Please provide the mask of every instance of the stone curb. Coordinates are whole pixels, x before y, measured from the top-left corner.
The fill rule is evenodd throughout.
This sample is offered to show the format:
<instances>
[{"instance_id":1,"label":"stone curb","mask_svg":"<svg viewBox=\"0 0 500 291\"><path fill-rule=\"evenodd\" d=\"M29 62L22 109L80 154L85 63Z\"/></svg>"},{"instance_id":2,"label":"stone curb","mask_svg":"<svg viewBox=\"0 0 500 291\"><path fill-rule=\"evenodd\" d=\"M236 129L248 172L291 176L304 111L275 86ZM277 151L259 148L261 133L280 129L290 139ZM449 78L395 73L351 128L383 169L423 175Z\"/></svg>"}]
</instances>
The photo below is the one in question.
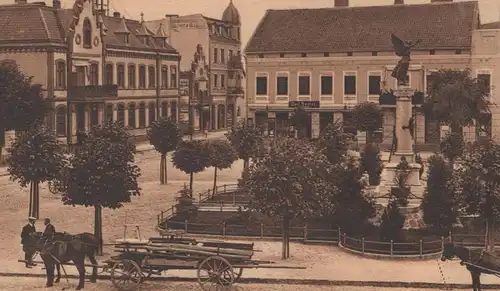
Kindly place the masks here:
<instances>
[{"instance_id":1,"label":"stone curb","mask_svg":"<svg viewBox=\"0 0 500 291\"><path fill-rule=\"evenodd\" d=\"M439 283L417 282L406 282L396 281L392 282L384 281L362 281L340 280L325 280L303 279L283 279L249 278L241 278L238 283L245 284L273 284L296 285L330 286L343 286L366 287L382 287L405 288L439 289L447 288L460 289L471 289L471 284L447 284ZM165 277L153 277L145 280L147 281L158 281L187 282L197 282L197 278ZM0 272L0 277L17 277L40 278L45 278L46 274L14 273ZM500 289L500 284L483 284L481 289L495 290ZM98 279L103 280L110 280L110 275L98 275ZM78 276L74 275L68 275L67 279L78 279Z\"/></svg>"}]
</instances>

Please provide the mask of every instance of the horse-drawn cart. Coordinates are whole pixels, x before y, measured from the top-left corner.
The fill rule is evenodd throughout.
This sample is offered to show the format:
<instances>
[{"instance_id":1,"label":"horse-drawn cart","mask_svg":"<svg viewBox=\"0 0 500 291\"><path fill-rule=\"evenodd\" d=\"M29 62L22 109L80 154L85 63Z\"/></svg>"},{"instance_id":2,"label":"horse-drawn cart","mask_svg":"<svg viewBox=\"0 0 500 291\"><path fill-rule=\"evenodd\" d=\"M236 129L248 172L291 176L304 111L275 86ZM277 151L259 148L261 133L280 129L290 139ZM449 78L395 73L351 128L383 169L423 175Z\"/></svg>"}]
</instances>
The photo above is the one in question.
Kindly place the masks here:
<instances>
[{"instance_id":1,"label":"horse-drawn cart","mask_svg":"<svg viewBox=\"0 0 500 291\"><path fill-rule=\"evenodd\" d=\"M203 290L228 290L242 277L243 269L255 268L306 269L302 267L286 266L275 265L275 262L251 259L256 251L253 243L241 243L218 241L200 241L190 238L183 238L176 235L171 235L167 237L152 237L147 240L142 240L138 226L136 226L138 238L134 239L126 238L127 225L125 229L124 239L117 240L112 246L114 253L110 258L95 265L84 265L88 267L96 267L102 269L101 273L109 273L113 284L119 291L136 291L146 279L154 275L161 275L163 271L174 270L197 270L197 280ZM60 262L62 266L71 264ZM19 262L27 263L21 259Z\"/></svg>"},{"instance_id":2,"label":"horse-drawn cart","mask_svg":"<svg viewBox=\"0 0 500 291\"><path fill-rule=\"evenodd\" d=\"M153 275L160 275L162 271L173 270L197 270L197 280L203 290L228 290L241 278L244 268L276 268L305 269L301 267L272 265L275 262L267 261L253 260L252 257L254 253L253 244L245 243L213 242L182 238L171 238L154 237L146 241L124 241L115 245L115 250L119 254L111 258L107 263L112 265L110 274L113 285L120 290L136 290L145 279Z\"/></svg>"}]
</instances>

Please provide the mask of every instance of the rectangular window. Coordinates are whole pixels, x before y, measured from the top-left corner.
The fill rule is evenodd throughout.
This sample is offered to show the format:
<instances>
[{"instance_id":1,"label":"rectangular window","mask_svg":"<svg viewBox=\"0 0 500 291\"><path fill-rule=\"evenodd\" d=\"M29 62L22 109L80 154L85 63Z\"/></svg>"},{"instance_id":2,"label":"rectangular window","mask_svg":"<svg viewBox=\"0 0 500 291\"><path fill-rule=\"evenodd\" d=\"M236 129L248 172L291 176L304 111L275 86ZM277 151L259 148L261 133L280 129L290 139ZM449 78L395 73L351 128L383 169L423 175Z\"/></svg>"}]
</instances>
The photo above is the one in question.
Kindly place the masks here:
<instances>
[{"instance_id":1,"label":"rectangular window","mask_svg":"<svg viewBox=\"0 0 500 291\"><path fill-rule=\"evenodd\" d=\"M369 95L379 95L381 90L381 76L377 75L370 75L368 78L368 87Z\"/></svg>"},{"instance_id":2,"label":"rectangular window","mask_svg":"<svg viewBox=\"0 0 500 291\"><path fill-rule=\"evenodd\" d=\"M298 81L298 95L303 95L309 96L310 94L310 76L306 75L301 75L303 76L299 76Z\"/></svg>"},{"instance_id":3,"label":"rectangular window","mask_svg":"<svg viewBox=\"0 0 500 291\"><path fill-rule=\"evenodd\" d=\"M256 78L256 95L268 95L267 89L268 85L268 81L267 77L263 76L259 76L257 77Z\"/></svg>"},{"instance_id":4,"label":"rectangular window","mask_svg":"<svg viewBox=\"0 0 500 291\"><path fill-rule=\"evenodd\" d=\"M148 66L148 78L149 84L148 82L149 88L155 88L156 86L156 70L154 66L150 66L149 68Z\"/></svg>"},{"instance_id":5,"label":"rectangular window","mask_svg":"<svg viewBox=\"0 0 500 291\"><path fill-rule=\"evenodd\" d=\"M277 89L277 95L286 96L288 96L288 76L278 76L276 80L276 84L277 86L276 91Z\"/></svg>"},{"instance_id":6,"label":"rectangular window","mask_svg":"<svg viewBox=\"0 0 500 291\"><path fill-rule=\"evenodd\" d=\"M356 76L354 75L348 75L344 76L344 95L356 95Z\"/></svg>"},{"instance_id":7,"label":"rectangular window","mask_svg":"<svg viewBox=\"0 0 500 291\"><path fill-rule=\"evenodd\" d=\"M114 68L113 64L106 64L105 69L105 85L112 85L113 83L113 78Z\"/></svg>"},{"instance_id":8,"label":"rectangular window","mask_svg":"<svg viewBox=\"0 0 500 291\"><path fill-rule=\"evenodd\" d=\"M220 78L221 88L225 88L225 75L220 75Z\"/></svg>"},{"instance_id":9,"label":"rectangular window","mask_svg":"<svg viewBox=\"0 0 500 291\"><path fill-rule=\"evenodd\" d=\"M431 89L433 80L432 73L428 73L426 76L426 90L427 94L429 94Z\"/></svg>"},{"instance_id":10,"label":"rectangular window","mask_svg":"<svg viewBox=\"0 0 500 291\"><path fill-rule=\"evenodd\" d=\"M125 70L124 65L121 65L121 64L117 66L117 81L119 88L125 88Z\"/></svg>"},{"instance_id":11,"label":"rectangular window","mask_svg":"<svg viewBox=\"0 0 500 291\"><path fill-rule=\"evenodd\" d=\"M491 74L485 72L481 72L477 74L477 79L485 85L487 89L487 93L490 94L491 92Z\"/></svg>"},{"instance_id":12,"label":"rectangular window","mask_svg":"<svg viewBox=\"0 0 500 291\"><path fill-rule=\"evenodd\" d=\"M333 95L333 76L321 76L321 95Z\"/></svg>"},{"instance_id":13,"label":"rectangular window","mask_svg":"<svg viewBox=\"0 0 500 291\"><path fill-rule=\"evenodd\" d=\"M218 57L219 57L218 53L218 49L216 48L214 48L213 57L214 55L214 63L218 63Z\"/></svg>"},{"instance_id":14,"label":"rectangular window","mask_svg":"<svg viewBox=\"0 0 500 291\"><path fill-rule=\"evenodd\" d=\"M214 80L213 85L214 83L214 88L218 88L219 84L218 83L218 75L216 74L212 75L214 76Z\"/></svg>"},{"instance_id":15,"label":"rectangular window","mask_svg":"<svg viewBox=\"0 0 500 291\"><path fill-rule=\"evenodd\" d=\"M139 88L146 88L146 67L144 65L140 65L142 66L139 66Z\"/></svg>"},{"instance_id":16,"label":"rectangular window","mask_svg":"<svg viewBox=\"0 0 500 291\"><path fill-rule=\"evenodd\" d=\"M161 77L162 79L162 88L167 88L168 86L168 68L167 66L163 66L162 69Z\"/></svg>"},{"instance_id":17,"label":"rectangular window","mask_svg":"<svg viewBox=\"0 0 500 291\"><path fill-rule=\"evenodd\" d=\"M220 57L221 63L225 63L225 51L224 49L220 49Z\"/></svg>"},{"instance_id":18,"label":"rectangular window","mask_svg":"<svg viewBox=\"0 0 500 291\"><path fill-rule=\"evenodd\" d=\"M97 86L99 83L99 73L98 64L94 63L90 65L90 85L92 85Z\"/></svg>"},{"instance_id":19,"label":"rectangular window","mask_svg":"<svg viewBox=\"0 0 500 291\"><path fill-rule=\"evenodd\" d=\"M131 88L136 88L136 70L135 65L129 65L128 68L128 87Z\"/></svg>"},{"instance_id":20,"label":"rectangular window","mask_svg":"<svg viewBox=\"0 0 500 291\"><path fill-rule=\"evenodd\" d=\"M170 77L170 87L173 88L177 88L177 67L175 66L171 66L170 69L171 76Z\"/></svg>"}]
</instances>

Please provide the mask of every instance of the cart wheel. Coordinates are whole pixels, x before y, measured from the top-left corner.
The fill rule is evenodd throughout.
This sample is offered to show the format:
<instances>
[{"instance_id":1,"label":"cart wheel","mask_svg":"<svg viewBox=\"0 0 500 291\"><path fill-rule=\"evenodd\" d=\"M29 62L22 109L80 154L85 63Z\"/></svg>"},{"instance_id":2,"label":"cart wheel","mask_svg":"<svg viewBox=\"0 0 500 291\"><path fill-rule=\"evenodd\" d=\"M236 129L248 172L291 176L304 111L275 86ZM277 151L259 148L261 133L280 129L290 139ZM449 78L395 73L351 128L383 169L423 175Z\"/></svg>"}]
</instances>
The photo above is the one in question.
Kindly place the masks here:
<instances>
[{"instance_id":1,"label":"cart wheel","mask_svg":"<svg viewBox=\"0 0 500 291\"><path fill-rule=\"evenodd\" d=\"M234 277L234 271L231 265L227 260L222 257L218 256L213 256L207 258L200 263L198 269L197 273L198 281L203 291L220 290L230 290L235 280Z\"/></svg>"},{"instance_id":2,"label":"cart wheel","mask_svg":"<svg viewBox=\"0 0 500 291\"><path fill-rule=\"evenodd\" d=\"M243 273L243 268L233 268L233 272L234 282L238 282L240 279Z\"/></svg>"},{"instance_id":3,"label":"cart wheel","mask_svg":"<svg viewBox=\"0 0 500 291\"><path fill-rule=\"evenodd\" d=\"M49 191L53 194L57 194L58 193L57 188L54 181L48 181L48 187Z\"/></svg>"},{"instance_id":4,"label":"cart wheel","mask_svg":"<svg viewBox=\"0 0 500 291\"><path fill-rule=\"evenodd\" d=\"M113 267L110 274L111 280L113 284L118 290L129 291L134 291L139 289L140 285L143 281L144 277L141 268L137 263L133 261L128 259L124 259L123 261L116 262Z\"/></svg>"}]
</instances>

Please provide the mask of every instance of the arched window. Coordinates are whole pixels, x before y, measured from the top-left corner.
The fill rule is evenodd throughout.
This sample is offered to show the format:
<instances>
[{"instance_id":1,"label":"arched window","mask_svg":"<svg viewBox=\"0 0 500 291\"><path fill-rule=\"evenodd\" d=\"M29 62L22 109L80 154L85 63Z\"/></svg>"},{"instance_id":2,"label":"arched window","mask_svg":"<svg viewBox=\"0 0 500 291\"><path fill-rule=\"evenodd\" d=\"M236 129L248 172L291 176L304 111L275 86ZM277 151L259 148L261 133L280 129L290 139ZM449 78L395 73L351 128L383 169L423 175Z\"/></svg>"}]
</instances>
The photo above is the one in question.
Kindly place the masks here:
<instances>
[{"instance_id":1,"label":"arched window","mask_svg":"<svg viewBox=\"0 0 500 291\"><path fill-rule=\"evenodd\" d=\"M168 103L165 101L163 101L161 105L162 105L161 110L161 116L163 117L167 117L168 115Z\"/></svg>"},{"instance_id":2,"label":"arched window","mask_svg":"<svg viewBox=\"0 0 500 291\"><path fill-rule=\"evenodd\" d=\"M162 81L162 88L167 88L168 86L168 66L162 66L162 71L161 75Z\"/></svg>"},{"instance_id":3,"label":"arched window","mask_svg":"<svg viewBox=\"0 0 500 291\"><path fill-rule=\"evenodd\" d=\"M146 127L146 104L143 102L142 101L139 105L139 128L143 128Z\"/></svg>"},{"instance_id":4,"label":"arched window","mask_svg":"<svg viewBox=\"0 0 500 291\"><path fill-rule=\"evenodd\" d=\"M107 104L106 107L105 113L106 119L108 122L112 122L113 120L113 104Z\"/></svg>"},{"instance_id":5,"label":"arched window","mask_svg":"<svg viewBox=\"0 0 500 291\"><path fill-rule=\"evenodd\" d=\"M55 83L56 89L65 89L66 87L66 66L64 61L57 61L56 64L56 85Z\"/></svg>"},{"instance_id":6,"label":"arched window","mask_svg":"<svg viewBox=\"0 0 500 291\"><path fill-rule=\"evenodd\" d=\"M92 28L91 23L89 18L85 18L84 22L83 23L83 46L86 48L91 48L92 46Z\"/></svg>"},{"instance_id":7,"label":"arched window","mask_svg":"<svg viewBox=\"0 0 500 291\"><path fill-rule=\"evenodd\" d=\"M172 102L171 104L170 111L171 111L170 116L174 122L175 121L177 120L177 104L176 102Z\"/></svg>"},{"instance_id":8,"label":"arched window","mask_svg":"<svg viewBox=\"0 0 500 291\"><path fill-rule=\"evenodd\" d=\"M119 103L117 107L117 121L123 124L124 126L125 122L125 105L123 103Z\"/></svg>"},{"instance_id":9,"label":"arched window","mask_svg":"<svg viewBox=\"0 0 500 291\"><path fill-rule=\"evenodd\" d=\"M177 67L175 66L171 66L170 71L171 75L170 80L170 87L173 88L177 88Z\"/></svg>"},{"instance_id":10,"label":"arched window","mask_svg":"<svg viewBox=\"0 0 500 291\"><path fill-rule=\"evenodd\" d=\"M136 88L136 68L134 64L130 64L129 66L128 64L128 88Z\"/></svg>"},{"instance_id":11,"label":"arched window","mask_svg":"<svg viewBox=\"0 0 500 291\"><path fill-rule=\"evenodd\" d=\"M149 88L155 88L156 86L156 71L154 66L150 66L149 65L148 70Z\"/></svg>"},{"instance_id":12,"label":"arched window","mask_svg":"<svg viewBox=\"0 0 500 291\"><path fill-rule=\"evenodd\" d=\"M123 64L119 64L118 66L117 64L117 84L119 87L120 88L125 88L125 68Z\"/></svg>"},{"instance_id":13,"label":"arched window","mask_svg":"<svg viewBox=\"0 0 500 291\"><path fill-rule=\"evenodd\" d=\"M148 125L150 126L156 119L156 104L154 102L150 102L148 105L148 117L149 121Z\"/></svg>"},{"instance_id":14,"label":"arched window","mask_svg":"<svg viewBox=\"0 0 500 291\"><path fill-rule=\"evenodd\" d=\"M136 107L135 103L130 103L128 106L128 127L132 129L135 129L136 127L136 117L135 110L136 112Z\"/></svg>"},{"instance_id":15,"label":"arched window","mask_svg":"<svg viewBox=\"0 0 500 291\"><path fill-rule=\"evenodd\" d=\"M66 136L66 107L64 106L59 106L56 111L56 135L59 136Z\"/></svg>"},{"instance_id":16,"label":"arched window","mask_svg":"<svg viewBox=\"0 0 500 291\"><path fill-rule=\"evenodd\" d=\"M113 83L114 72L114 68L113 64L106 64L105 69L105 85L112 85Z\"/></svg>"},{"instance_id":17,"label":"arched window","mask_svg":"<svg viewBox=\"0 0 500 291\"><path fill-rule=\"evenodd\" d=\"M89 77L90 85L97 86L99 83L99 65L96 63L92 63L90 66L90 75Z\"/></svg>"},{"instance_id":18,"label":"arched window","mask_svg":"<svg viewBox=\"0 0 500 291\"><path fill-rule=\"evenodd\" d=\"M146 88L146 67L144 65L140 65L139 68L139 88Z\"/></svg>"}]
</instances>

